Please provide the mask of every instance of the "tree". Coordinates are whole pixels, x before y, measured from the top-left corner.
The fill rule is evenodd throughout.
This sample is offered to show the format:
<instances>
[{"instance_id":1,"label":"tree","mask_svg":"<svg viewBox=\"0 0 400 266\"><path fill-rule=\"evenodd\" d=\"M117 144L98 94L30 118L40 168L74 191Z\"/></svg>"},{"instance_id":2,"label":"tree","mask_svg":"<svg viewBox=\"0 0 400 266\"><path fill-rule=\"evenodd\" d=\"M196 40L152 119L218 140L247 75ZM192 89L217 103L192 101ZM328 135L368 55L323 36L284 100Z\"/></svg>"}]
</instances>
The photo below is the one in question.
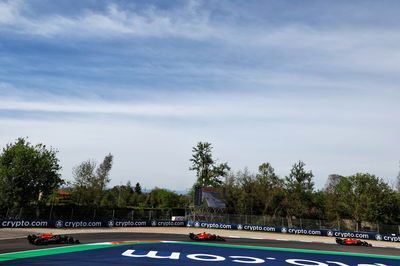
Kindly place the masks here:
<instances>
[{"instance_id":1,"label":"tree","mask_svg":"<svg viewBox=\"0 0 400 266\"><path fill-rule=\"evenodd\" d=\"M130 201L131 197L134 192L130 182L129 180L125 185L114 186L113 188L107 190L104 194L101 201L101 206L109 207L113 207L124 208L130 204Z\"/></svg>"},{"instance_id":2,"label":"tree","mask_svg":"<svg viewBox=\"0 0 400 266\"><path fill-rule=\"evenodd\" d=\"M304 217L307 213L311 206L312 200L312 194L314 190L314 184L312 180L313 176L312 171L306 172L304 168L306 163L300 161L294 164L289 175L285 177L286 198L285 203L286 205L287 215L289 218L293 215L300 217Z\"/></svg>"},{"instance_id":3,"label":"tree","mask_svg":"<svg viewBox=\"0 0 400 266\"><path fill-rule=\"evenodd\" d=\"M244 170L237 173L237 182L240 188L240 193L234 196L237 202L238 210L240 214L248 214L252 215L255 214L259 214L258 211L264 208L260 207L260 202L257 201L256 188L256 183L254 174L250 173L246 167Z\"/></svg>"},{"instance_id":4,"label":"tree","mask_svg":"<svg viewBox=\"0 0 400 266\"><path fill-rule=\"evenodd\" d=\"M193 153L191 160L192 166L188 169L196 171L197 180L195 185L200 186L210 186L217 187L222 184L221 177L225 177L230 168L227 163L224 163L217 165L212 157L212 147L210 143L205 142L205 143L200 142L192 149Z\"/></svg>"},{"instance_id":5,"label":"tree","mask_svg":"<svg viewBox=\"0 0 400 266\"><path fill-rule=\"evenodd\" d=\"M100 190L104 190L107 184L110 182L109 173L112 167L113 158L113 154L112 156L110 152L104 159L102 163L99 166L96 171L97 177L98 186Z\"/></svg>"},{"instance_id":6,"label":"tree","mask_svg":"<svg viewBox=\"0 0 400 266\"><path fill-rule=\"evenodd\" d=\"M352 219L356 222L356 226L355 230L359 230L362 222L366 221L375 223L382 222L390 223L396 221L399 210L399 206L395 191L386 183L380 178L370 174L358 173L348 177L338 176L335 181L330 183L325 190L327 201L326 205L327 209L328 218L339 220L345 218Z\"/></svg>"},{"instance_id":7,"label":"tree","mask_svg":"<svg viewBox=\"0 0 400 266\"><path fill-rule=\"evenodd\" d=\"M18 138L15 143L7 144L0 156L0 200L6 207L15 207L26 206L33 202L38 200L39 194L43 195L43 198L48 196L64 182L59 172L62 169L56 156L57 151L42 144L33 145L24 138Z\"/></svg>"},{"instance_id":8,"label":"tree","mask_svg":"<svg viewBox=\"0 0 400 266\"><path fill-rule=\"evenodd\" d=\"M350 211L348 207L341 201L344 197L348 196L346 191L349 190L350 186L344 176L333 174L328 177L328 180L324 190L326 197L326 214L328 219L339 223L341 219L350 217Z\"/></svg>"},{"instance_id":9,"label":"tree","mask_svg":"<svg viewBox=\"0 0 400 266\"><path fill-rule=\"evenodd\" d=\"M261 164L258 168L258 174L256 175L256 179L257 179L259 183L265 185L267 189L273 189L271 188L281 187L283 183L283 181L275 174L274 169L269 162Z\"/></svg>"},{"instance_id":10,"label":"tree","mask_svg":"<svg viewBox=\"0 0 400 266\"><path fill-rule=\"evenodd\" d=\"M83 162L77 166L73 168L74 184L73 184L75 193L77 197L78 204L89 205L94 205L98 206L101 205L101 199L104 193L103 193L106 187L110 180L109 173L112 167L113 156L109 154L105 156L105 157L102 163L97 167L97 163L91 160L87 160Z\"/></svg>"},{"instance_id":11,"label":"tree","mask_svg":"<svg viewBox=\"0 0 400 266\"><path fill-rule=\"evenodd\" d=\"M370 174L359 173L352 176L348 177L350 184L349 198L345 200L350 209L354 219L359 227L362 221L379 222L389 222L394 219L395 212L394 207L396 207L396 200L394 191L380 178Z\"/></svg>"},{"instance_id":12,"label":"tree","mask_svg":"<svg viewBox=\"0 0 400 266\"><path fill-rule=\"evenodd\" d=\"M263 214L267 214L276 215L281 212L281 201L284 193L283 186L283 180L278 177L275 173L274 169L269 162L261 164L258 168L258 173L256 176L255 192L257 199L260 203L263 209Z\"/></svg>"},{"instance_id":13,"label":"tree","mask_svg":"<svg viewBox=\"0 0 400 266\"><path fill-rule=\"evenodd\" d=\"M96 181L95 170L97 165L95 161L90 160L86 160L77 166L73 168L73 176L75 181L74 185L80 187L86 188L95 187L96 185Z\"/></svg>"},{"instance_id":14,"label":"tree","mask_svg":"<svg viewBox=\"0 0 400 266\"><path fill-rule=\"evenodd\" d=\"M140 184L138 181L135 186L134 192L138 194L141 194L142 193L142 189Z\"/></svg>"},{"instance_id":15,"label":"tree","mask_svg":"<svg viewBox=\"0 0 400 266\"><path fill-rule=\"evenodd\" d=\"M166 189L156 188L146 195L146 203L148 207L155 208L171 208L182 207L182 206L181 202L184 197Z\"/></svg>"}]
</instances>

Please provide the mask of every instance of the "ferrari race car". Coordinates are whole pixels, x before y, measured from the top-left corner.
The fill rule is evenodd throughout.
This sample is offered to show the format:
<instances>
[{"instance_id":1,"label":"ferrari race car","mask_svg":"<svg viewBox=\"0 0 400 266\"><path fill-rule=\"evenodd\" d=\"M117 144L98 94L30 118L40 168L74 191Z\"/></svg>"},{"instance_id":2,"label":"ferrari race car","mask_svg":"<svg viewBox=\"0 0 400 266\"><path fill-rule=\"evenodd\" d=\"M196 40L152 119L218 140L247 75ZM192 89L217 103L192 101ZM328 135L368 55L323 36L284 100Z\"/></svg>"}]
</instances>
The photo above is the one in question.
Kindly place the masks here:
<instances>
[{"instance_id":1,"label":"ferrari race car","mask_svg":"<svg viewBox=\"0 0 400 266\"><path fill-rule=\"evenodd\" d=\"M63 235L43 234L32 234L27 236L27 238L30 244L38 245L57 244L80 244L79 240L74 240L73 236Z\"/></svg>"},{"instance_id":2,"label":"ferrari race car","mask_svg":"<svg viewBox=\"0 0 400 266\"><path fill-rule=\"evenodd\" d=\"M189 234L189 238L193 240L200 241L227 241L224 238L218 235L213 234L209 234L204 232L202 233L197 234L191 233Z\"/></svg>"},{"instance_id":3,"label":"ferrari race car","mask_svg":"<svg viewBox=\"0 0 400 266\"><path fill-rule=\"evenodd\" d=\"M349 238L336 238L336 243L342 245L346 245L363 246L372 246L372 244L368 243L368 242L355 239Z\"/></svg>"}]
</instances>

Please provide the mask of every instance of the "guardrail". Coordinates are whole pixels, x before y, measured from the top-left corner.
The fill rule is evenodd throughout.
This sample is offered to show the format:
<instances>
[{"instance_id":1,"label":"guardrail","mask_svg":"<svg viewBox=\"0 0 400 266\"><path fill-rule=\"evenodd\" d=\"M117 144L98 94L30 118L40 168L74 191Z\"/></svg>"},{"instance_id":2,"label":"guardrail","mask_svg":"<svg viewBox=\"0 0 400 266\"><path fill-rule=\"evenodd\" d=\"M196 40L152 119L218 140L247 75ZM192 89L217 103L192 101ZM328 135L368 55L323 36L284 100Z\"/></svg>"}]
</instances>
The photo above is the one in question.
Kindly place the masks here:
<instances>
[{"instance_id":1,"label":"guardrail","mask_svg":"<svg viewBox=\"0 0 400 266\"><path fill-rule=\"evenodd\" d=\"M249 231L268 232L290 234L320 236L350 238L358 238L368 240L372 240L396 242L400 242L400 235L391 235L371 233L355 232L346 232L334 230L324 230L297 228L270 226L261 225L241 224L214 223L199 221L170 221L148 220L109 220L95 221L73 220L0 220L0 228L30 228L34 227L41 228L89 228L112 227L188 227L214 229L238 230Z\"/></svg>"}]
</instances>

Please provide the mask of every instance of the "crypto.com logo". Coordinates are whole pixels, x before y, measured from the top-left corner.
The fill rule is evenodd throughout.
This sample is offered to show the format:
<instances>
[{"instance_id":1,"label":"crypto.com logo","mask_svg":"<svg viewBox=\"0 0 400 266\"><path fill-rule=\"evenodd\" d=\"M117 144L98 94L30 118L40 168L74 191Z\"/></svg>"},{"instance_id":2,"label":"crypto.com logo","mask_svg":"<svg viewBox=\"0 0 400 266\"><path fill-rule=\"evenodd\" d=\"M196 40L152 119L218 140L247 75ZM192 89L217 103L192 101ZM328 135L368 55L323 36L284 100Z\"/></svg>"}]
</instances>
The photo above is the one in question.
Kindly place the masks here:
<instances>
[{"instance_id":1,"label":"crypto.com logo","mask_svg":"<svg viewBox=\"0 0 400 266\"><path fill-rule=\"evenodd\" d=\"M55 227L58 228L62 228L63 226L63 221L59 220L57 222L56 220Z\"/></svg>"}]
</instances>

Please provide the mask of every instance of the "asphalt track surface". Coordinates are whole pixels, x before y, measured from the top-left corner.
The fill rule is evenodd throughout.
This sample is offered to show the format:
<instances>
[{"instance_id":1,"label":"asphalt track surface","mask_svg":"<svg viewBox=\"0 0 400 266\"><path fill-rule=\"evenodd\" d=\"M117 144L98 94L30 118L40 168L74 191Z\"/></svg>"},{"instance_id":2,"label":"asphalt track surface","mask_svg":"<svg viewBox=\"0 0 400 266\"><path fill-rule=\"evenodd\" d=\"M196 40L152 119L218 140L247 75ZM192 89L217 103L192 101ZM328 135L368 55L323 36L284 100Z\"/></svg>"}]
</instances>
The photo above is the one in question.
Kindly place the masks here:
<instances>
[{"instance_id":1,"label":"asphalt track surface","mask_svg":"<svg viewBox=\"0 0 400 266\"><path fill-rule=\"evenodd\" d=\"M318 242L286 241L261 239L231 238L227 237L225 242L214 242L223 245L232 245L245 246L264 247L288 249L310 250L349 253L370 254L379 255L400 257L400 249L396 248L382 247L345 246ZM82 244L87 244L103 242L124 241L171 241L194 242L187 237L187 235L177 234L143 233L130 233L125 232L117 233L81 233L71 234L75 239L79 239ZM0 242L0 254L30 250L51 248L66 245L51 245L37 246L29 244L26 238L19 237L21 238L1 239Z\"/></svg>"}]
</instances>

